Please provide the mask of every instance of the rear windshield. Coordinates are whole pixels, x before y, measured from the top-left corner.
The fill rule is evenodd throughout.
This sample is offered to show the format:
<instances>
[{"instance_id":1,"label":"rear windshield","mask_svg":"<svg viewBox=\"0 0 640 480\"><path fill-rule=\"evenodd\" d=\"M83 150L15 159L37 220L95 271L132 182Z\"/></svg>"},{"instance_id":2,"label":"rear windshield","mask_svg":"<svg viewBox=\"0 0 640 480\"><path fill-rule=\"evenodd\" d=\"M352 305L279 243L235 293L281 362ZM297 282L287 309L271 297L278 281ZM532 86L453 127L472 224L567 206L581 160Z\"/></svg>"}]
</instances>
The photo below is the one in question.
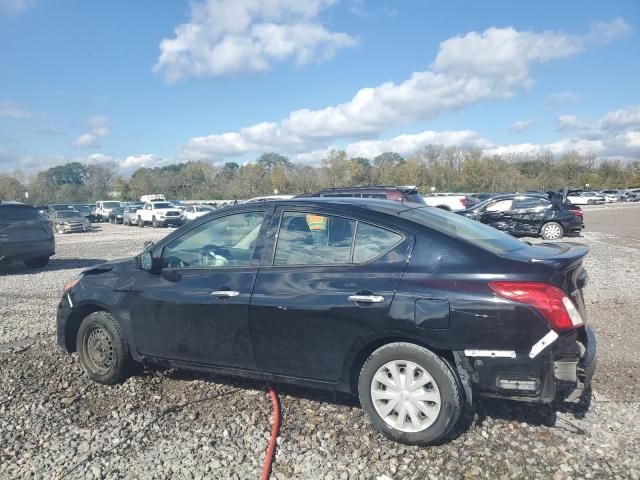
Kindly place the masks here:
<instances>
[{"instance_id":1,"label":"rear windshield","mask_svg":"<svg viewBox=\"0 0 640 480\"><path fill-rule=\"evenodd\" d=\"M0 205L0 219L37 219L41 218L37 210L29 206L13 205Z\"/></svg>"},{"instance_id":2,"label":"rear windshield","mask_svg":"<svg viewBox=\"0 0 640 480\"><path fill-rule=\"evenodd\" d=\"M402 216L410 220L438 231L455 238L459 238L486 250L499 254L517 251L526 248L527 244L505 233L494 228L463 216L436 208L416 208L401 213Z\"/></svg>"}]
</instances>

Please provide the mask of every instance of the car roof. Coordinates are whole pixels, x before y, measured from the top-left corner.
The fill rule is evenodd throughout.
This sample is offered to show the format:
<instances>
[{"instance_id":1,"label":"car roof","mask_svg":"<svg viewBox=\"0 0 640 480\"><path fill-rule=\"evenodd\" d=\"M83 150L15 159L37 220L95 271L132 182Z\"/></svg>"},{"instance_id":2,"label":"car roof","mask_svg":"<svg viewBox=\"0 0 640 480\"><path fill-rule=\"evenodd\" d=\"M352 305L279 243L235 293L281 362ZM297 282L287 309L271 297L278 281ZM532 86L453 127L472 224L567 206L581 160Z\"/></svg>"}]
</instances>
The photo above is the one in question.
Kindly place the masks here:
<instances>
[{"instance_id":1,"label":"car roof","mask_svg":"<svg viewBox=\"0 0 640 480\"><path fill-rule=\"evenodd\" d=\"M353 197L301 197L285 200L269 200L258 202L246 203L228 207L236 209L240 207L250 208L274 206L275 207L298 206L309 207L311 208L316 207L320 208L328 206L348 206L366 210L394 215L397 215L405 211L417 208L431 208L424 205L408 202L404 202L382 199L361 198Z\"/></svg>"}]
</instances>

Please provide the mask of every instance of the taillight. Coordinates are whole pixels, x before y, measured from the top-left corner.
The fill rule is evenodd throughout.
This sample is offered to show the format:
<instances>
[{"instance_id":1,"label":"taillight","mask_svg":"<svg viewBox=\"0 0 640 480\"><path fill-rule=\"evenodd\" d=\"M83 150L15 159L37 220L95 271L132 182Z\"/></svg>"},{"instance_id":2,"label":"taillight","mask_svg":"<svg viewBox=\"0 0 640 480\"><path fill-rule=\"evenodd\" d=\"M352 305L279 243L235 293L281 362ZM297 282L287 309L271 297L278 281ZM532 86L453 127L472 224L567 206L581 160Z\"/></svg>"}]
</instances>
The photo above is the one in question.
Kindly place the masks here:
<instances>
[{"instance_id":1,"label":"taillight","mask_svg":"<svg viewBox=\"0 0 640 480\"><path fill-rule=\"evenodd\" d=\"M460 201L463 207L466 208L467 204L466 198L464 196L463 198L459 198Z\"/></svg>"},{"instance_id":2,"label":"taillight","mask_svg":"<svg viewBox=\"0 0 640 480\"><path fill-rule=\"evenodd\" d=\"M560 288L550 284L539 282L498 281L489 283L490 288L501 297L532 306L548 321L554 330L565 330L577 327L583 324L582 317L572 301Z\"/></svg>"}]
</instances>

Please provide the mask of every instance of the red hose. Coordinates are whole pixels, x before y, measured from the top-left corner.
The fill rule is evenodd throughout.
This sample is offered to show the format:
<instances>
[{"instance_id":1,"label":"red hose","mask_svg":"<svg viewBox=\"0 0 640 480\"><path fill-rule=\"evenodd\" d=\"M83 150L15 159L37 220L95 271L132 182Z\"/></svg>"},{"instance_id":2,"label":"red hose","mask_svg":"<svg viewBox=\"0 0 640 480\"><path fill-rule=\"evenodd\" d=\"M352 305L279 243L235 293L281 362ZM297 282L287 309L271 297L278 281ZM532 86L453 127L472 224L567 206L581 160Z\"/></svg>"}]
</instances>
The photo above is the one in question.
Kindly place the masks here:
<instances>
[{"instance_id":1,"label":"red hose","mask_svg":"<svg viewBox=\"0 0 640 480\"><path fill-rule=\"evenodd\" d=\"M274 388L269 384L268 391L271 398L273 409L273 421L270 440L268 446L261 476L261 480L268 480L270 475L275 453L276 443L278 435L280 423L280 408L277 394Z\"/></svg>"}]
</instances>

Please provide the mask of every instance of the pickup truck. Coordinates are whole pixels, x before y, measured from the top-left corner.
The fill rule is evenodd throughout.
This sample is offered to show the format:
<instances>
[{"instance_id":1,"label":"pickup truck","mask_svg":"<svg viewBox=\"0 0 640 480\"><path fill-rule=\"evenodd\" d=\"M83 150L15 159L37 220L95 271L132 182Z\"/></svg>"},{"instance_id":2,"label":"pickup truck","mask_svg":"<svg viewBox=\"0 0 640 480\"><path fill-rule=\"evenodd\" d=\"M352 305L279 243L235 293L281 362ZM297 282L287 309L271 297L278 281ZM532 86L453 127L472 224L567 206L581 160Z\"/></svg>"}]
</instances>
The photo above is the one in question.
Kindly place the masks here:
<instances>
[{"instance_id":1,"label":"pickup truck","mask_svg":"<svg viewBox=\"0 0 640 480\"><path fill-rule=\"evenodd\" d=\"M181 211L169 202L147 202L142 209L137 210L137 225L142 228L147 224L151 224L155 228L172 225L173 226L179 226L182 224Z\"/></svg>"},{"instance_id":2,"label":"pickup truck","mask_svg":"<svg viewBox=\"0 0 640 480\"><path fill-rule=\"evenodd\" d=\"M464 195L452 193L437 193L439 194L424 195L423 197L425 202L428 206L435 207L450 211L456 211L465 209L467 207L466 196Z\"/></svg>"}]
</instances>

